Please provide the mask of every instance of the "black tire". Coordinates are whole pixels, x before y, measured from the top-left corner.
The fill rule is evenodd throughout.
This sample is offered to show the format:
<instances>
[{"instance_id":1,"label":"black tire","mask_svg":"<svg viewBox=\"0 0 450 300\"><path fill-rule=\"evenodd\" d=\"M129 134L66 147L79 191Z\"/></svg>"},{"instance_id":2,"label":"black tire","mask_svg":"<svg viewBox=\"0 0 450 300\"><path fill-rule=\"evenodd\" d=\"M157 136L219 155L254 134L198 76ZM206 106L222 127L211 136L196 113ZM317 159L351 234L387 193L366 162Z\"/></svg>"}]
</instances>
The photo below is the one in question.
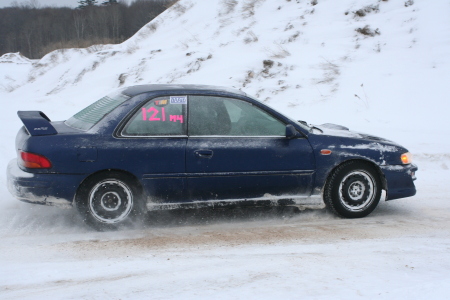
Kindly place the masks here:
<instances>
[{"instance_id":1,"label":"black tire","mask_svg":"<svg viewBox=\"0 0 450 300\"><path fill-rule=\"evenodd\" d=\"M337 167L334 171L325 185L323 198L326 205L329 210L341 217L350 218L360 218L369 215L376 207L380 201L382 188L380 178L378 173L370 164L359 161L349 161Z\"/></svg>"},{"instance_id":2,"label":"black tire","mask_svg":"<svg viewBox=\"0 0 450 300\"><path fill-rule=\"evenodd\" d=\"M143 201L141 189L132 177L126 174L118 172L110 172L108 173L102 173L94 175L83 182L78 191L75 198L77 210L81 215L85 223L99 231L114 230L124 227L129 227L142 221L146 213L145 201Z\"/></svg>"}]
</instances>

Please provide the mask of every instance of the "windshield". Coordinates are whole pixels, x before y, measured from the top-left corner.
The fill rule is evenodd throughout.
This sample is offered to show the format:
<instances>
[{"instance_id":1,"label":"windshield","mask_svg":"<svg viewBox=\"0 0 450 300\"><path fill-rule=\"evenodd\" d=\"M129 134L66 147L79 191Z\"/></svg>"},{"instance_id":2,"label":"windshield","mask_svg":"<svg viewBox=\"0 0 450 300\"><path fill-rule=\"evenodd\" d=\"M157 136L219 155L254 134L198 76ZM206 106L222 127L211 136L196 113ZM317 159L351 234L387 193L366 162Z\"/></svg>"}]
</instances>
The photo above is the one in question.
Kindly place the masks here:
<instances>
[{"instance_id":1,"label":"windshield","mask_svg":"<svg viewBox=\"0 0 450 300\"><path fill-rule=\"evenodd\" d=\"M121 93L122 90L115 92L100 99L77 113L65 122L65 124L71 127L85 131L89 130L91 128L96 124L106 115L116 108L121 104L130 98L130 97Z\"/></svg>"}]
</instances>

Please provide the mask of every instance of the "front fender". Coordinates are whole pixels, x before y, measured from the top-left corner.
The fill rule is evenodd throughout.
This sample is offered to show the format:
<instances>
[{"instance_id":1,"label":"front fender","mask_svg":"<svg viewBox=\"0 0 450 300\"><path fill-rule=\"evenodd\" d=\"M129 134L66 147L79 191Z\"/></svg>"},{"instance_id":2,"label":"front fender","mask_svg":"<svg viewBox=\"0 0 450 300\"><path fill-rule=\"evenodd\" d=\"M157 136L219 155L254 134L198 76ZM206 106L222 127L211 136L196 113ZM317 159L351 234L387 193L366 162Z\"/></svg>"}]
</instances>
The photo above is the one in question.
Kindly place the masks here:
<instances>
[{"instance_id":1,"label":"front fender","mask_svg":"<svg viewBox=\"0 0 450 300\"><path fill-rule=\"evenodd\" d=\"M363 139L324 135L316 134L310 134L308 138L313 148L317 166L316 170L316 178L314 186L313 194L321 193L326 183L328 177L336 167L345 162L352 160L358 160L365 161L373 165L382 176L383 188L387 189L387 184L384 172L380 167L385 166L401 164L400 159L400 154L408 151L404 148L394 144L387 144ZM321 153L322 150L331 150L325 152L326 154Z\"/></svg>"}]
</instances>

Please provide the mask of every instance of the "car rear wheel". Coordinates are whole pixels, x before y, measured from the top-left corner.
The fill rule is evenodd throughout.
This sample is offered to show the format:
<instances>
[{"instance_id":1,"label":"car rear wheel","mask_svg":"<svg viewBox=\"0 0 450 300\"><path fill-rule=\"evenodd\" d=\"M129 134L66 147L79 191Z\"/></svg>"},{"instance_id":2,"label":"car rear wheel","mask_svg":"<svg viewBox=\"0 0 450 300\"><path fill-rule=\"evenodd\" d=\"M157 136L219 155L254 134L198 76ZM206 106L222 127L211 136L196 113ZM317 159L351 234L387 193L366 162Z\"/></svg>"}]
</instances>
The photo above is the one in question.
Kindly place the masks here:
<instances>
[{"instance_id":1,"label":"car rear wheel","mask_svg":"<svg viewBox=\"0 0 450 300\"><path fill-rule=\"evenodd\" d=\"M80 188L76 198L76 202L77 208L86 223L90 226L98 230L112 230L133 224L138 221L141 221L145 213L145 207L143 203L140 190L130 176L117 172L112 172L105 174L99 174L87 179Z\"/></svg>"},{"instance_id":2,"label":"car rear wheel","mask_svg":"<svg viewBox=\"0 0 450 300\"><path fill-rule=\"evenodd\" d=\"M341 165L333 172L326 185L324 191L324 201L328 209L339 216L347 218L358 218L365 217L373 211L379 203L381 196L381 182L379 176L374 168L367 163L356 161L351 161Z\"/></svg>"}]
</instances>

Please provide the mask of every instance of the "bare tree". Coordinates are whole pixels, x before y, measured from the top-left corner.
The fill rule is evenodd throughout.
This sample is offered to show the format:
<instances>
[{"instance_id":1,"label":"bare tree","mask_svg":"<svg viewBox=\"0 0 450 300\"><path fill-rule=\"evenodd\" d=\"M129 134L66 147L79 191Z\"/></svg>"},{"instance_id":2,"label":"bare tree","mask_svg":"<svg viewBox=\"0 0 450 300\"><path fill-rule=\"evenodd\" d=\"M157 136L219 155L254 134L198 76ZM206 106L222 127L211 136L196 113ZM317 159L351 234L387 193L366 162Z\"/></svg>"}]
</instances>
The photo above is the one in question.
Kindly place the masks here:
<instances>
[{"instance_id":1,"label":"bare tree","mask_svg":"<svg viewBox=\"0 0 450 300\"><path fill-rule=\"evenodd\" d=\"M75 11L73 15L74 26L75 28L76 36L78 40L84 39L85 30L86 26L86 18L85 14L79 11Z\"/></svg>"},{"instance_id":2,"label":"bare tree","mask_svg":"<svg viewBox=\"0 0 450 300\"><path fill-rule=\"evenodd\" d=\"M33 43L32 39L34 31L34 27L33 27L28 24L24 27L22 33L27 46L28 54L31 57L33 57L33 52L34 48L33 47Z\"/></svg>"}]
</instances>

